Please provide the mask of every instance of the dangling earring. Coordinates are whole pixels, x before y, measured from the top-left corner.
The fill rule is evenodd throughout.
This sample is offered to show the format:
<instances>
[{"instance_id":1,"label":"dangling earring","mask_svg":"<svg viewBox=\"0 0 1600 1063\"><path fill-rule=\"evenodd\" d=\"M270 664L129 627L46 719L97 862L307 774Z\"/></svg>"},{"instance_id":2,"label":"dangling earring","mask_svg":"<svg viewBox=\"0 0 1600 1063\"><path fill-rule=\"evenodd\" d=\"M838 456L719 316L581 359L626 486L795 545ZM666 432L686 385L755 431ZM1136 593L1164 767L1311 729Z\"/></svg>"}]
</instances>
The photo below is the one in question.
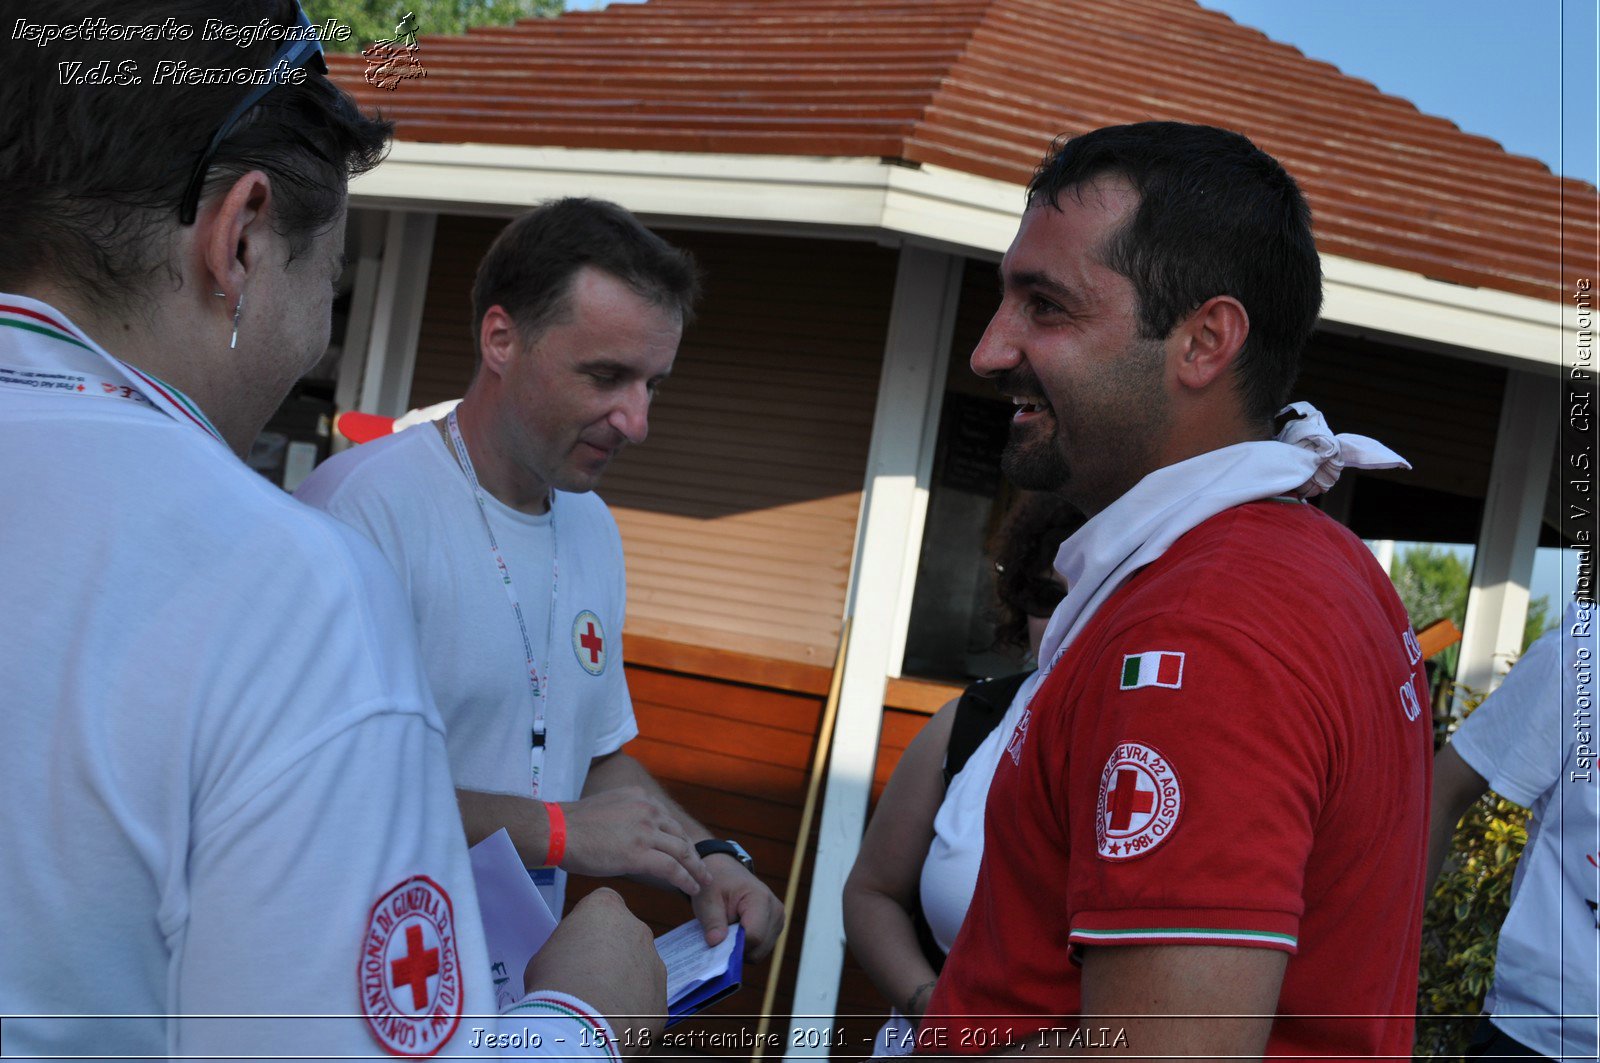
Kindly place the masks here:
<instances>
[{"instance_id":1,"label":"dangling earring","mask_svg":"<svg viewBox=\"0 0 1600 1063\"><path fill-rule=\"evenodd\" d=\"M243 295L241 291L241 295L236 305L233 317L233 327L229 347L231 349L236 349L237 345L239 323L242 310ZM226 292L216 291L212 295L219 297L226 298Z\"/></svg>"}]
</instances>

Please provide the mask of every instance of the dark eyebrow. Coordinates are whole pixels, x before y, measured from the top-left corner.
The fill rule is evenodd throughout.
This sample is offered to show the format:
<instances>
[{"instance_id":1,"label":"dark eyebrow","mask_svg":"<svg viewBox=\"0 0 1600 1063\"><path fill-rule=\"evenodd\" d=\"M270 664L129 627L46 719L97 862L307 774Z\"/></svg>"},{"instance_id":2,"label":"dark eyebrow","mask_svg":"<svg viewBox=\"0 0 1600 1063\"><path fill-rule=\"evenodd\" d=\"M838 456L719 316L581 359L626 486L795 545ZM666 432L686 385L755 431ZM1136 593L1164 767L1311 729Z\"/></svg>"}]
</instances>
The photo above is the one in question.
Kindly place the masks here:
<instances>
[{"instance_id":1,"label":"dark eyebrow","mask_svg":"<svg viewBox=\"0 0 1600 1063\"><path fill-rule=\"evenodd\" d=\"M1081 309L1084 301L1080 295L1042 271L1026 271L1012 274L1009 279L1010 286L1042 292L1050 296L1069 310Z\"/></svg>"}]
</instances>

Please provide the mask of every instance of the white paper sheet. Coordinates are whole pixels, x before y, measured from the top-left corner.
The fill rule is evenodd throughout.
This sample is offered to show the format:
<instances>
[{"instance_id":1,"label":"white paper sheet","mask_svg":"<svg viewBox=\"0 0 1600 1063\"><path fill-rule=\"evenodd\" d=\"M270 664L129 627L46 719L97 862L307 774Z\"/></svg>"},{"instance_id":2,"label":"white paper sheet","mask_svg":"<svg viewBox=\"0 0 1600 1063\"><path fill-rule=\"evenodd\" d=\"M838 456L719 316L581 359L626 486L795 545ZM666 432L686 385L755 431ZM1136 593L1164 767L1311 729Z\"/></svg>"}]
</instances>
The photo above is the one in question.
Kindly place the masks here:
<instances>
[{"instance_id":1,"label":"white paper sheet","mask_svg":"<svg viewBox=\"0 0 1600 1063\"><path fill-rule=\"evenodd\" d=\"M655 947L667 970L667 998L669 1006L691 988L726 972L735 944L735 935L731 930L722 943L714 947L705 945L703 928L697 920L690 920L655 939Z\"/></svg>"},{"instance_id":2,"label":"white paper sheet","mask_svg":"<svg viewBox=\"0 0 1600 1063\"><path fill-rule=\"evenodd\" d=\"M502 829L471 848L469 853L497 996L497 1007L502 1011L524 996L523 977L528 962L550 936L558 922L534 885L506 831Z\"/></svg>"}]
</instances>

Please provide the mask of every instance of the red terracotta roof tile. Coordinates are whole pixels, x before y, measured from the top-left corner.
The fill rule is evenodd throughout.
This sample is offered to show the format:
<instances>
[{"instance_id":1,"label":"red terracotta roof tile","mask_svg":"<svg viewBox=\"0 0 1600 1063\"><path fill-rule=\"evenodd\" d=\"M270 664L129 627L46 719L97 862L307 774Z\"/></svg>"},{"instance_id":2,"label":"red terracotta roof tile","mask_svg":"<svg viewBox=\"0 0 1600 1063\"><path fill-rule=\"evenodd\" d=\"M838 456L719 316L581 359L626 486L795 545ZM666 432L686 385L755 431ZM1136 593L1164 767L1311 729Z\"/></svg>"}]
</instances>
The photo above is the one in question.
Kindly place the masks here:
<instances>
[{"instance_id":1,"label":"red terracotta roof tile","mask_svg":"<svg viewBox=\"0 0 1600 1063\"><path fill-rule=\"evenodd\" d=\"M652 0L444 37L422 35L418 54L429 75L386 92L365 84L360 57L329 57L335 76L367 106L382 107L403 140L722 153L876 156L936 165L1023 184L1053 136L1148 118L1204 122L1240 130L1282 161L1306 189L1323 251L1456 283L1565 300L1576 277L1595 274L1600 212L1595 189L1476 136L1189 0Z\"/></svg>"}]
</instances>

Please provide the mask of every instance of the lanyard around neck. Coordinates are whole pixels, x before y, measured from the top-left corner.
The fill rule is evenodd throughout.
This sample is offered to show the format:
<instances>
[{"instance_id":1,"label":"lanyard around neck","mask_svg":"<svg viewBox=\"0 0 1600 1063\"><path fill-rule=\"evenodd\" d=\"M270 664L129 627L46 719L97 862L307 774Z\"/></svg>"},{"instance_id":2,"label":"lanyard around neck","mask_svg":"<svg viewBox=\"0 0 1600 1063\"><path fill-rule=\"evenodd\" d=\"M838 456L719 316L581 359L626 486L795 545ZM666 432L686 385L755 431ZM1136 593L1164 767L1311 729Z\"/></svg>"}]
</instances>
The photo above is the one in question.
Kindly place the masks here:
<instances>
[{"instance_id":1,"label":"lanyard around neck","mask_svg":"<svg viewBox=\"0 0 1600 1063\"><path fill-rule=\"evenodd\" d=\"M447 431L458 462L472 490L487 536L490 548L506 594L517 622L525 654L526 667L534 702L534 715L530 746L530 771L532 797L540 796L542 770L546 748L546 714L552 658L551 647L556 623L558 574L555 496L551 491L549 503L551 542L551 589L546 637L546 670L541 678L521 604L513 583L511 573L489 519L487 502L459 428L456 410L451 410L446 419Z\"/></svg>"},{"instance_id":2,"label":"lanyard around neck","mask_svg":"<svg viewBox=\"0 0 1600 1063\"><path fill-rule=\"evenodd\" d=\"M191 423L226 446L221 434L193 401L176 388L108 353L68 322L64 315L56 316L0 299L0 326L35 335L82 349L101 358L119 373L119 377L109 378L90 372L71 369L47 370L0 366L0 387L34 392L121 399L155 408L179 421Z\"/></svg>"}]
</instances>

